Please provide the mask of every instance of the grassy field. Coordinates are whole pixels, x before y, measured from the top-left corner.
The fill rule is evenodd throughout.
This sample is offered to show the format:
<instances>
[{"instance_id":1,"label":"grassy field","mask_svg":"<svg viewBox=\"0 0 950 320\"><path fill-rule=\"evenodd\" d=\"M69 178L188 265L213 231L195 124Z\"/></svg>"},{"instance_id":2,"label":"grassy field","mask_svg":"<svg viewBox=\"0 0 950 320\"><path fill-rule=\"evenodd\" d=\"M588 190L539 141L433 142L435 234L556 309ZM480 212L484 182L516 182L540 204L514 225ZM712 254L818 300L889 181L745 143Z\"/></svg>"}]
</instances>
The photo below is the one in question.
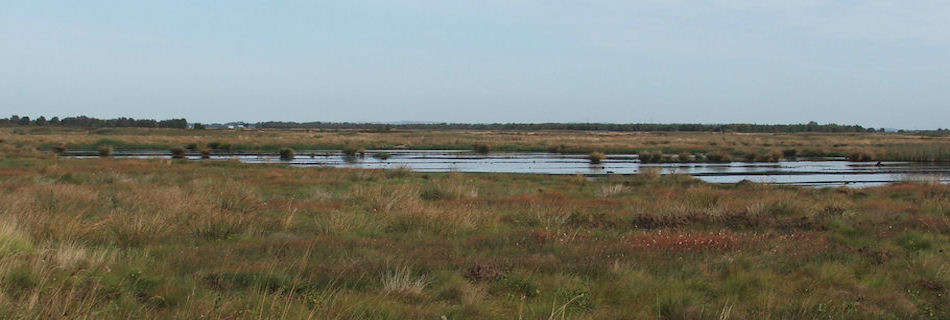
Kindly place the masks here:
<instances>
[{"instance_id":1,"label":"grassy field","mask_svg":"<svg viewBox=\"0 0 950 320\"><path fill-rule=\"evenodd\" d=\"M653 172L592 180L579 176L443 173L294 167L221 161L69 159L34 150L44 143L94 144L100 136L80 131L70 136L5 133L0 149L0 318L351 319L647 319L777 319L800 318L861 319L950 319L950 186L912 182L870 189L813 189L752 184L710 185L682 175L660 176ZM137 140L123 133L113 138L131 143L156 144L216 140L282 145L296 137L319 135L345 141L377 133L240 133L238 137L187 133L179 137L167 132ZM644 139L676 139L677 135L643 135ZM755 136L742 139L781 139ZM594 133L577 139L593 139Z\"/></svg>"},{"instance_id":2,"label":"grassy field","mask_svg":"<svg viewBox=\"0 0 950 320\"><path fill-rule=\"evenodd\" d=\"M668 156L686 154L704 158L708 155L724 156L737 160L773 161L779 158L836 156L868 161L874 160L931 161L950 162L950 135L935 135L883 133L805 133L785 134L682 132L667 133L580 131L433 131L413 130L384 132L347 130L337 131L297 130L194 130L123 128L99 129L80 129L37 127L0 128L0 140L15 146L26 146L48 151L58 148L93 151L104 145L113 146L117 151L149 149L164 150L189 146L195 151L206 149L217 153L238 151L275 152L284 147L298 150L355 148L372 149L406 148L411 149L456 149L471 150L475 146L496 152L519 151L578 153L602 152L607 153L663 153Z\"/></svg>"}]
</instances>

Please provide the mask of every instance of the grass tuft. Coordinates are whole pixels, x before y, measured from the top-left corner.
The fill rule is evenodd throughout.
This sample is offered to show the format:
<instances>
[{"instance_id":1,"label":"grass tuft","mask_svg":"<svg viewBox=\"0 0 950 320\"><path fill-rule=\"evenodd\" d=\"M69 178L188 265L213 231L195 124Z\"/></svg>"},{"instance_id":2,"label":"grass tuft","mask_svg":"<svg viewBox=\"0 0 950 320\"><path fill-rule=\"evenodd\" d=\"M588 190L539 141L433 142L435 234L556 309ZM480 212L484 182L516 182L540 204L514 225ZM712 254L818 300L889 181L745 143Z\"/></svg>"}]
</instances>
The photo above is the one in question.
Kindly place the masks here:
<instances>
[{"instance_id":1,"label":"grass tuft","mask_svg":"<svg viewBox=\"0 0 950 320\"><path fill-rule=\"evenodd\" d=\"M601 163L605 158L606 160L606 156L605 154L600 152L594 151L595 152L591 152L588 156L588 160L593 164L597 164Z\"/></svg>"},{"instance_id":2,"label":"grass tuft","mask_svg":"<svg viewBox=\"0 0 950 320\"><path fill-rule=\"evenodd\" d=\"M410 268L408 267L401 267L387 272L382 275L382 288L383 292L388 293L400 294L404 295L417 296L422 294L429 283L428 277L424 275L418 276L414 276Z\"/></svg>"}]
</instances>

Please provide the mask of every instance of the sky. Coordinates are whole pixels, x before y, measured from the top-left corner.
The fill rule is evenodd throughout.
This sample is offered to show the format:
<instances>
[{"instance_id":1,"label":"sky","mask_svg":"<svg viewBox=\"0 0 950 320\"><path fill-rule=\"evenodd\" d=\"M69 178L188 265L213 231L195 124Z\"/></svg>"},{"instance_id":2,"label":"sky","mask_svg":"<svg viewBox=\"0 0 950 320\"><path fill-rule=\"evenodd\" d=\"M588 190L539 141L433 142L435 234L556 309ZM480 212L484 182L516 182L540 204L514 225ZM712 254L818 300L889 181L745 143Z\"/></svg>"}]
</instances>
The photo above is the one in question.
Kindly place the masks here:
<instances>
[{"instance_id":1,"label":"sky","mask_svg":"<svg viewBox=\"0 0 950 320\"><path fill-rule=\"evenodd\" d=\"M797 0L658 0L522 1L518 0L176 1L0 1L0 115L127 117L163 119L184 117L193 122L322 121L386 122L407 121L469 122L752 123L802 123L810 121L908 129L950 128L950 1L847 0L835 1Z\"/></svg>"}]
</instances>

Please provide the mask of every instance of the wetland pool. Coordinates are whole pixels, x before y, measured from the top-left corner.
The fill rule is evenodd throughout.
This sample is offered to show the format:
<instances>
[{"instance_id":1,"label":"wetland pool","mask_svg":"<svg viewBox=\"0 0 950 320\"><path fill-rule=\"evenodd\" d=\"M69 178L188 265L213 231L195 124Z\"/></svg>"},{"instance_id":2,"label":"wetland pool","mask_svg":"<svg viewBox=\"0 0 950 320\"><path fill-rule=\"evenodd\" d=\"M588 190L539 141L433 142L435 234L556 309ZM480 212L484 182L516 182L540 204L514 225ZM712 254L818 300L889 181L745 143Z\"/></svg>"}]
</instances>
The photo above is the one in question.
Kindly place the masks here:
<instances>
[{"instance_id":1,"label":"wetland pool","mask_svg":"<svg viewBox=\"0 0 950 320\"><path fill-rule=\"evenodd\" d=\"M466 150L367 150L365 156L347 156L336 150L305 150L296 152L296 157L289 161L281 160L276 154L258 153L239 153L224 155L212 155L207 161L234 159L247 163L284 163L295 166L323 166L348 168L389 169L406 168L420 172L453 172L556 174L610 175L623 175L636 174L648 168L655 168L665 174L687 174L708 182L717 183L734 183L744 180L759 182L820 187L831 186L868 187L906 180L921 180L950 182L950 165L897 162L853 162L840 159L823 159L803 161L707 163L681 163L641 164L635 154L611 154L599 164L591 164L585 155L542 153L501 153L479 154ZM134 152L115 152L113 156L119 158L171 158L165 151L138 151ZM73 152L66 155L79 158L97 158L94 153ZM199 154L188 154L186 159L201 160ZM378 153L386 153L389 157L384 159L372 156Z\"/></svg>"}]
</instances>

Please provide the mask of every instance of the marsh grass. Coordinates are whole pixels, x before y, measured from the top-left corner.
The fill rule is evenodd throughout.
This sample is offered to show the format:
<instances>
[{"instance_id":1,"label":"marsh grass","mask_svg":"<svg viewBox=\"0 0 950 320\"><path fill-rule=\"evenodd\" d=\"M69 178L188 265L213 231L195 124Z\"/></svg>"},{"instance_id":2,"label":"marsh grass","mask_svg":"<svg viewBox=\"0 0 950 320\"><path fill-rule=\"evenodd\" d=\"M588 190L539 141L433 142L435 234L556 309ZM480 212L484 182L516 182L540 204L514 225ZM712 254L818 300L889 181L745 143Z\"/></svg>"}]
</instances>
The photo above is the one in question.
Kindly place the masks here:
<instances>
[{"instance_id":1,"label":"marsh grass","mask_svg":"<svg viewBox=\"0 0 950 320\"><path fill-rule=\"evenodd\" d=\"M4 257L17 254L25 253L29 253L33 251L33 246L32 242L27 234L19 229L18 224L11 218L5 217L0 220L0 257Z\"/></svg>"},{"instance_id":2,"label":"marsh grass","mask_svg":"<svg viewBox=\"0 0 950 320\"><path fill-rule=\"evenodd\" d=\"M422 295L430 281L426 275L415 276L409 267L400 267L384 273L381 278L383 292L388 293L415 296Z\"/></svg>"},{"instance_id":3,"label":"marsh grass","mask_svg":"<svg viewBox=\"0 0 950 320\"><path fill-rule=\"evenodd\" d=\"M739 156L749 153L766 155L776 153L788 158L784 151L795 151L795 157L807 158L822 157L845 157L854 153L866 153L878 160L937 162L950 161L950 135L941 135L862 133L812 133L778 134L683 132L654 132L544 131L536 132L439 130L402 130L394 132L362 131L353 130L337 132L332 131L276 130L189 130L122 128L101 131L69 128L46 128L42 131L32 131L15 128L0 128L0 139L16 145L31 145L37 149L53 151L55 145L61 143L70 150L93 151L100 145L110 145L121 150L167 150L171 147L194 144L196 151L202 144L220 153L230 153L237 150L249 152L276 152L281 148L290 147L298 150L337 149L356 145L373 149L403 148L408 149L448 149L465 150L489 140L496 151L515 151L587 154L595 150L610 154L652 152L674 155L685 152L695 155L729 154Z\"/></svg>"},{"instance_id":4,"label":"marsh grass","mask_svg":"<svg viewBox=\"0 0 950 320\"><path fill-rule=\"evenodd\" d=\"M69 159L3 142L0 149L4 156L0 177L0 319L75 318L239 318L515 318L700 318L762 319L805 318L945 318L949 317L950 186L929 182L906 182L875 188L801 188L752 183L713 186L682 175L659 175L659 167L643 166L639 175L601 177L507 174L419 173L406 170L371 170L252 165L229 161L200 162L128 159Z\"/></svg>"},{"instance_id":5,"label":"marsh grass","mask_svg":"<svg viewBox=\"0 0 950 320\"><path fill-rule=\"evenodd\" d=\"M882 160L910 161L917 162L950 162L950 144L937 144L933 145L903 145L893 147L886 151Z\"/></svg>"}]
</instances>

